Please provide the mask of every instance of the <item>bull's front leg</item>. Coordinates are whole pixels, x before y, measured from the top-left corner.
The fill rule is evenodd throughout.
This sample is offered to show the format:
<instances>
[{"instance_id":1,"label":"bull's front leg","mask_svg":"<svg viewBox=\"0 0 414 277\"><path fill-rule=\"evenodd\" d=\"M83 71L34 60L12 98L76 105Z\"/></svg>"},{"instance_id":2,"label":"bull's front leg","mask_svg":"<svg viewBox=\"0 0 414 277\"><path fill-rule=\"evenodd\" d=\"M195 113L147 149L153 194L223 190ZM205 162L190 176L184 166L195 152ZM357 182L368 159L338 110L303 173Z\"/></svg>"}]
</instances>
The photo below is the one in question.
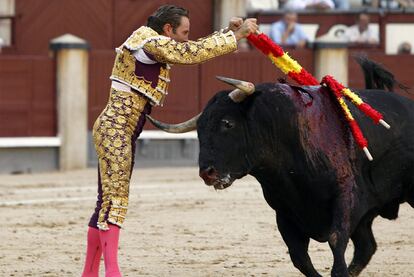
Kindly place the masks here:
<instances>
[{"instance_id":1,"label":"bull's front leg","mask_svg":"<svg viewBox=\"0 0 414 277\"><path fill-rule=\"evenodd\" d=\"M289 219L278 213L277 212L276 219L278 227L283 239L288 247L290 256L293 263L295 267L301 271L305 276L310 277L322 277L315 269L308 254L308 247L310 239L301 232L299 230Z\"/></svg>"},{"instance_id":2,"label":"bull's front leg","mask_svg":"<svg viewBox=\"0 0 414 277\"><path fill-rule=\"evenodd\" d=\"M328 242L333 254L334 260L333 269L332 267L331 276L340 277L345 277L349 276L345 259L345 253L350 236L350 227L351 211L353 204L353 199L352 188L355 182L347 181L340 184L340 190L339 194L334 203L333 216L333 223L329 237Z\"/></svg>"}]
</instances>

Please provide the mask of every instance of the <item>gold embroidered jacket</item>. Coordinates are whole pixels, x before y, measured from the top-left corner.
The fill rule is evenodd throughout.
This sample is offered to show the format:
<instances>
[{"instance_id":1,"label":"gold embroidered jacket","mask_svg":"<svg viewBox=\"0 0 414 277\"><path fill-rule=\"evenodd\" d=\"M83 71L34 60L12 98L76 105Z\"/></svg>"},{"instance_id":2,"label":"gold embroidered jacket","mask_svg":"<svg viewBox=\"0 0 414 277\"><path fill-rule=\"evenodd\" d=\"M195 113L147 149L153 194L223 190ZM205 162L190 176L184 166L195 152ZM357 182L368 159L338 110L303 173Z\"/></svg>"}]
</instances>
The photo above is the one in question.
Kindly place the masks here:
<instances>
[{"instance_id":1,"label":"gold embroidered jacket","mask_svg":"<svg viewBox=\"0 0 414 277\"><path fill-rule=\"evenodd\" d=\"M231 52L237 49L237 42L232 31L226 33L216 32L207 37L194 41L178 42L168 37L160 35L152 29L143 25L133 33L117 50L117 54L110 79L118 81L127 85L138 91L148 97L153 105L159 105L163 103L164 99L167 94L168 84L170 82L169 75L170 64L194 64L203 62L215 57ZM142 49L147 57L155 62L145 63L137 60L133 53Z\"/></svg>"}]
</instances>

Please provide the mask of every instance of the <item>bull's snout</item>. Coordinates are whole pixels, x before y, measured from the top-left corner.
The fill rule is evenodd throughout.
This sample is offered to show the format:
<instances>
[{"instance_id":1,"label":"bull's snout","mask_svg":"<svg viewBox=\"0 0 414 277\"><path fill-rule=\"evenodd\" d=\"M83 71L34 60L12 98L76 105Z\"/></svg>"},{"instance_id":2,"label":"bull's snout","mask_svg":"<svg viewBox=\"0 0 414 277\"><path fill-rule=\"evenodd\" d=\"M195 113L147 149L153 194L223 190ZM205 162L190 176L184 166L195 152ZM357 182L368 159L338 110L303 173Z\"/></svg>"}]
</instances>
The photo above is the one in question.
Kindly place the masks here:
<instances>
[{"instance_id":1,"label":"bull's snout","mask_svg":"<svg viewBox=\"0 0 414 277\"><path fill-rule=\"evenodd\" d=\"M212 166L210 166L204 169L200 168L199 175L204 181L206 185L210 186L214 186L215 190L220 190L224 189L228 187L232 184L232 179L228 173L224 177L220 177L220 176L219 172Z\"/></svg>"},{"instance_id":2,"label":"bull's snout","mask_svg":"<svg viewBox=\"0 0 414 277\"><path fill-rule=\"evenodd\" d=\"M209 167L202 169L200 167L199 176L204 180L205 184L210 186L213 185L218 178L218 173L213 166L209 166Z\"/></svg>"}]
</instances>

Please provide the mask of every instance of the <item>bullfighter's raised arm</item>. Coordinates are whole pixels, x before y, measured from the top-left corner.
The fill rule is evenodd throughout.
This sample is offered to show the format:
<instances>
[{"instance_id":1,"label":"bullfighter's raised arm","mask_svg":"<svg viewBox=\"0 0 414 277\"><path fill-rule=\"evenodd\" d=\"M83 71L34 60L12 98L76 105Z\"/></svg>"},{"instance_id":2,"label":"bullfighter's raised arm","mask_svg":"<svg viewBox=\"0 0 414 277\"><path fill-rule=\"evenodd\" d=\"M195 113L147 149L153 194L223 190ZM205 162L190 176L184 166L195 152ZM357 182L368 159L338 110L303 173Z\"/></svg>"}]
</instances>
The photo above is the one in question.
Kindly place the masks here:
<instances>
[{"instance_id":1,"label":"bullfighter's raised arm","mask_svg":"<svg viewBox=\"0 0 414 277\"><path fill-rule=\"evenodd\" d=\"M209 36L195 41L178 42L168 37L160 36L149 41L144 46L144 51L145 51L153 55L155 59L159 62L174 64L195 64L207 61L212 58L226 54L235 51L237 48L237 41L235 35L231 30L226 33L220 32L216 32Z\"/></svg>"}]
</instances>

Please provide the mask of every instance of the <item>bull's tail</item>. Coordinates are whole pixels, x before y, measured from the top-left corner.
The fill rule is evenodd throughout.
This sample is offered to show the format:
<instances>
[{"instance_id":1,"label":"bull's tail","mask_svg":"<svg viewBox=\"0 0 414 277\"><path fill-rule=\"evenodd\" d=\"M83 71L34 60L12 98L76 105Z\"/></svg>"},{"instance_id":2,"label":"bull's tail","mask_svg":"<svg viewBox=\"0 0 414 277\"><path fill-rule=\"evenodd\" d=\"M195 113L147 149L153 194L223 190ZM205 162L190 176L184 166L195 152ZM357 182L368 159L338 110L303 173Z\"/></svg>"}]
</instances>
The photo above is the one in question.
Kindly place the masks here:
<instances>
[{"instance_id":1,"label":"bull's tail","mask_svg":"<svg viewBox=\"0 0 414 277\"><path fill-rule=\"evenodd\" d=\"M354 57L361 67L363 71L365 79L365 85L366 89L379 89L392 91L396 85L397 86L407 92L409 88L405 86L399 82L395 79L393 74L386 69L381 65L375 62L370 60L364 56L358 56Z\"/></svg>"}]
</instances>

